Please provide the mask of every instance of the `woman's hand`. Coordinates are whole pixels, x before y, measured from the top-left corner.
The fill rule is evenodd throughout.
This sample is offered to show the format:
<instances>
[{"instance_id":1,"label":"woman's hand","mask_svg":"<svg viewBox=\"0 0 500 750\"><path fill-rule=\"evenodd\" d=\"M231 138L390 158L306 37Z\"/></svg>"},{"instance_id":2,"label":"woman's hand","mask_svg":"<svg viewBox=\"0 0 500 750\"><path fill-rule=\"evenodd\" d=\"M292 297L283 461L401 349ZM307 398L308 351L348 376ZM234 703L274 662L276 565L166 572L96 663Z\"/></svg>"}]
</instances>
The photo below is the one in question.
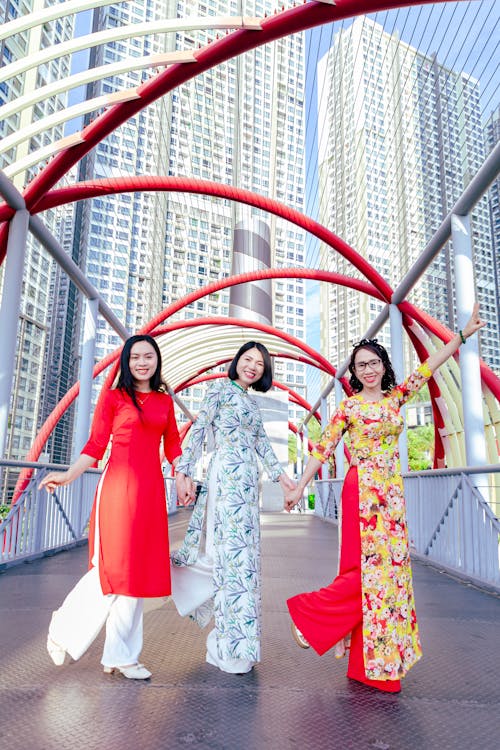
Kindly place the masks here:
<instances>
[{"instance_id":1,"label":"woman's hand","mask_svg":"<svg viewBox=\"0 0 500 750\"><path fill-rule=\"evenodd\" d=\"M479 315L479 304L475 302L473 309L471 317L462 330L463 336L467 339L479 330L486 325L486 321L482 320Z\"/></svg>"},{"instance_id":2,"label":"woman's hand","mask_svg":"<svg viewBox=\"0 0 500 750\"><path fill-rule=\"evenodd\" d=\"M195 488L193 480L189 477L181 473L176 473L175 478L176 483L177 497L181 505L186 506L195 499Z\"/></svg>"},{"instance_id":3,"label":"woman's hand","mask_svg":"<svg viewBox=\"0 0 500 750\"><path fill-rule=\"evenodd\" d=\"M83 473L94 465L96 460L94 457L82 453L74 463L65 471L51 471L42 479L38 487L40 489L44 488L52 494L57 486L64 486L70 483L76 479Z\"/></svg>"},{"instance_id":4,"label":"woman's hand","mask_svg":"<svg viewBox=\"0 0 500 750\"><path fill-rule=\"evenodd\" d=\"M295 489L298 484L290 478L284 471L279 478L279 482L284 494Z\"/></svg>"},{"instance_id":5,"label":"woman's hand","mask_svg":"<svg viewBox=\"0 0 500 750\"><path fill-rule=\"evenodd\" d=\"M285 495L284 509L289 512L299 503L303 495L303 489L296 485L294 489L286 492Z\"/></svg>"},{"instance_id":6,"label":"woman's hand","mask_svg":"<svg viewBox=\"0 0 500 750\"><path fill-rule=\"evenodd\" d=\"M69 470L62 472L57 472L53 471L48 473L41 481L38 486L38 490L45 488L49 493L53 493L56 487L60 486L64 486L70 483L73 479Z\"/></svg>"}]
</instances>

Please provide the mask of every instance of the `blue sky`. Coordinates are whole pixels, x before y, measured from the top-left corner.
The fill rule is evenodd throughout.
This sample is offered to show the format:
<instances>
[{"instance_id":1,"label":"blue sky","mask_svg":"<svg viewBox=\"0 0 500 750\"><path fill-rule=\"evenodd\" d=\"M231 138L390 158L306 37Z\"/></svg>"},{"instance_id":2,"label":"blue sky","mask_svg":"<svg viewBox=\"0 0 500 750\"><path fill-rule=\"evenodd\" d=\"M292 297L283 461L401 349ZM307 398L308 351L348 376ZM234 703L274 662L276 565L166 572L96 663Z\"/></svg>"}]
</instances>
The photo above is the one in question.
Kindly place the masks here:
<instances>
[{"instance_id":1,"label":"blue sky","mask_svg":"<svg viewBox=\"0 0 500 750\"><path fill-rule=\"evenodd\" d=\"M499 84L500 74L498 64L498 27L499 3L495 0L476 2L458 2L434 4L369 15L370 18L383 26L386 31L392 33L398 32L402 40L426 54L437 53L438 62L456 70L464 70L480 81L483 112L486 118L499 103ZM306 34L306 108L307 112L306 143L306 162L309 166L307 175L306 194L308 196L306 214L316 217L317 171L316 111L317 103L316 78L316 64L332 43L334 35L343 24L335 23L312 30ZM308 314L307 325L307 343L319 349L319 284L306 281ZM308 253L317 257L316 239L308 239ZM343 22L344 28L350 27L352 19Z\"/></svg>"}]
</instances>

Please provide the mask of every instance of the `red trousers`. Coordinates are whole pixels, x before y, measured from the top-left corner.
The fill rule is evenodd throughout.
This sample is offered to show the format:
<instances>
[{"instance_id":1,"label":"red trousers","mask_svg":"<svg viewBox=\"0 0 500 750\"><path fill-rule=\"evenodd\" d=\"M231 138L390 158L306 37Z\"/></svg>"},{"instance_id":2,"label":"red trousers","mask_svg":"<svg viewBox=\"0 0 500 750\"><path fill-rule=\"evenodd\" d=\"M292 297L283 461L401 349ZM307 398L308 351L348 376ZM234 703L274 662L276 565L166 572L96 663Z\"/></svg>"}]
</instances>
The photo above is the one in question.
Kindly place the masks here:
<instances>
[{"instance_id":1,"label":"red trousers","mask_svg":"<svg viewBox=\"0 0 500 750\"><path fill-rule=\"evenodd\" d=\"M348 472L344 482L342 493L342 538L339 574L330 585L313 592L300 594L288 600L287 604L294 623L317 653L322 655L351 632L351 642L347 676L368 685L387 692L399 692L401 688L400 680L373 680L366 677L363 652L362 618L361 558L359 511L359 494L357 469L353 466Z\"/></svg>"}]
</instances>

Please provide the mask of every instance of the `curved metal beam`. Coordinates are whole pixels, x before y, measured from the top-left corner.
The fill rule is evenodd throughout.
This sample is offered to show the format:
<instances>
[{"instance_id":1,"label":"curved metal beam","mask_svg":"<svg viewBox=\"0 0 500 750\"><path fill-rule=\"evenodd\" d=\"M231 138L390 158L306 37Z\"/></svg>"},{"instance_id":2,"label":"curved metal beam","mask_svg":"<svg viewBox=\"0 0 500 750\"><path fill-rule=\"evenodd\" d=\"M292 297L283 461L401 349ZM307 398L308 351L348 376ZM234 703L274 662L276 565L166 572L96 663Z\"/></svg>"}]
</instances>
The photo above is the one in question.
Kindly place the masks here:
<instances>
[{"instance_id":1,"label":"curved metal beam","mask_svg":"<svg viewBox=\"0 0 500 750\"><path fill-rule=\"evenodd\" d=\"M87 126L83 132L85 142L59 154L27 187L25 195L28 210L34 208L41 197L63 177L66 172L100 141L121 124L158 98L201 73L245 52L283 37L320 25L367 12L386 10L417 4L413 2L402 2L394 0L343 0L334 6L323 3L310 2L281 12L262 21L262 29L258 34L244 29L238 30L196 51L196 62L190 65L175 65L139 87L140 100L117 105ZM430 4L431 0L420 0L419 4Z\"/></svg>"},{"instance_id":2,"label":"curved metal beam","mask_svg":"<svg viewBox=\"0 0 500 750\"><path fill-rule=\"evenodd\" d=\"M50 209L67 203L109 194L143 191L158 191L187 192L218 197L228 200L234 200L264 210L293 223L315 236L338 252L360 271L374 286L380 292L379 299L389 301L392 295L391 287L369 262L343 240L321 224L300 212L266 196L247 190L220 183L184 177L152 176L139 176L109 179L94 180L52 190L38 202L34 212ZM0 205L0 222L4 215Z\"/></svg>"},{"instance_id":3,"label":"curved metal beam","mask_svg":"<svg viewBox=\"0 0 500 750\"><path fill-rule=\"evenodd\" d=\"M272 384L274 387L287 392L291 396L292 402L308 411L311 411L311 405L298 393L286 385L273 379ZM187 385L184 385L184 389L190 388L196 385L213 380L227 377L226 373L210 373L202 376L193 378ZM321 423L321 417L317 411L313 416ZM175 389L176 393L181 389Z\"/></svg>"},{"instance_id":4,"label":"curved metal beam","mask_svg":"<svg viewBox=\"0 0 500 750\"><path fill-rule=\"evenodd\" d=\"M9 102L0 107L0 118L5 119L40 102L56 95L65 93L72 89L109 77L149 68L155 68L195 62L195 54L189 50L185 51L181 50L167 53L125 58L118 62L87 69L67 77L56 80L44 86L34 89L28 93ZM86 142L84 137L81 142Z\"/></svg>"},{"instance_id":5,"label":"curved metal beam","mask_svg":"<svg viewBox=\"0 0 500 750\"><path fill-rule=\"evenodd\" d=\"M0 41L26 30L30 29L61 17L111 4L111 0L71 0L68 2L58 3L34 12L19 16L11 21L0 26ZM114 0L117 5L128 0Z\"/></svg>"},{"instance_id":6,"label":"curved metal beam","mask_svg":"<svg viewBox=\"0 0 500 750\"><path fill-rule=\"evenodd\" d=\"M77 37L53 46L41 49L37 53L19 59L3 67L0 71L0 83L19 75L30 69L63 56L111 42L154 34L170 33L184 31L197 31L217 29L229 30L243 28L255 30L261 30L261 22L258 18L246 16L190 16L183 18L169 18L135 24L129 24L108 29ZM51 6L60 9L64 4ZM57 17L61 17L67 13L59 13ZM35 16L38 14L29 14Z\"/></svg>"},{"instance_id":7,"label":"curved metal beam","mask_svg":"<svg viewBox=\"0 0 500 750\"><path fill-rule=\"evenodd\" d=\"M186 388L190 387L192 379L204 375L211 369L230 363L233 358L224 358L213 363L198 370L190 377L175 386L174 392L179 392ZM303 356L295 356L285 352L275 352L269 351L271 358L290 359L314 367L320 370L324 371L322 367L317 363Z\"/></svg>"},{"instance_id":8,"label":"curved metal beam","mask_svg":"<svg viewBox=\"0 0 500 750\"><path fill-rule=\"evenodd\" d=\"M173 331L210 325L223 326L234 326L253 329L273 335L282 340L292 344L302 351L310 358L318 363L325 371L334 376L335 372L335 368L318 352L308 345L290 334L263 323L235 318L215 316L197 319L186 319L177 321L164 325L149 328L150 335L155 337L166 334Z\"/></svg>"}]
</instances>

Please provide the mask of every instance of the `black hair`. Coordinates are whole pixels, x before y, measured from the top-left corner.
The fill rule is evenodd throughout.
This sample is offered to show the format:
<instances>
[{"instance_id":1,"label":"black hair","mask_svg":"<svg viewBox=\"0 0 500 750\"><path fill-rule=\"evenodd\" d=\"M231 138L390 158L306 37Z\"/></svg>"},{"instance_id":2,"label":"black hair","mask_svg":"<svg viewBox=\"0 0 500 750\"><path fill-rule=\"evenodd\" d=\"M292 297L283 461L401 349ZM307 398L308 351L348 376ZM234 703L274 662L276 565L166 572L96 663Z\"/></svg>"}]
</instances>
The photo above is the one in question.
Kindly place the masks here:
<instances>
[{"instance_id":1,"label":"black hair","mask_svg":"<svg viewBox=\"0 0 500 750\"><path fill-rule=\"evenodd\" d=\"M361 349L367 349L371 351L381 359L384 369L384 373L382 377L381 386L382 391L389 392L396 386L396 377L386 349L379 343L377 339L363 339L355 344L352 352L349 366L349 370L351 374L350 381L350 385L355 393L359 393L363 388L361 381L356 376L354 363L357 352Z\"/></svg>"},{"instance_id":2,"label":"black hair","mask_svg":"<svg viewBox=\"0 0 500 750\"><path fill-rule=\"evenodd\" d=\"M167 392L167 385L162 379L161 373L162 361L160 349L154 338L146 334L132 336L126 340L123 346L120 357L120 372L117 384L117 388L127 393L138 410L142 411L136 397L135 388L135 383L130 368L129 361L133 345L138 342L145 341L153 347L157 356L157 366L155 371L149 382L151 390Z\"/></svg>"},{"instance_id":3,"label":"black hair","mask_svg":"<svg viewBox=\"0 0 500 750\"><path fill-rule=\"evenodd\" d=\"M257 348L262 355L264 363L264 369L261 378L250 386L255 390L261 392L266 392L271 388L273 379L273 371L271 358L267 349L263 344L254 341L250 341L241 346L231 363L228 372L228 377L233 381L237 379L238 375L236 367L240 358L244 353L253 348Z\"/></svg>"}]
</instances>

